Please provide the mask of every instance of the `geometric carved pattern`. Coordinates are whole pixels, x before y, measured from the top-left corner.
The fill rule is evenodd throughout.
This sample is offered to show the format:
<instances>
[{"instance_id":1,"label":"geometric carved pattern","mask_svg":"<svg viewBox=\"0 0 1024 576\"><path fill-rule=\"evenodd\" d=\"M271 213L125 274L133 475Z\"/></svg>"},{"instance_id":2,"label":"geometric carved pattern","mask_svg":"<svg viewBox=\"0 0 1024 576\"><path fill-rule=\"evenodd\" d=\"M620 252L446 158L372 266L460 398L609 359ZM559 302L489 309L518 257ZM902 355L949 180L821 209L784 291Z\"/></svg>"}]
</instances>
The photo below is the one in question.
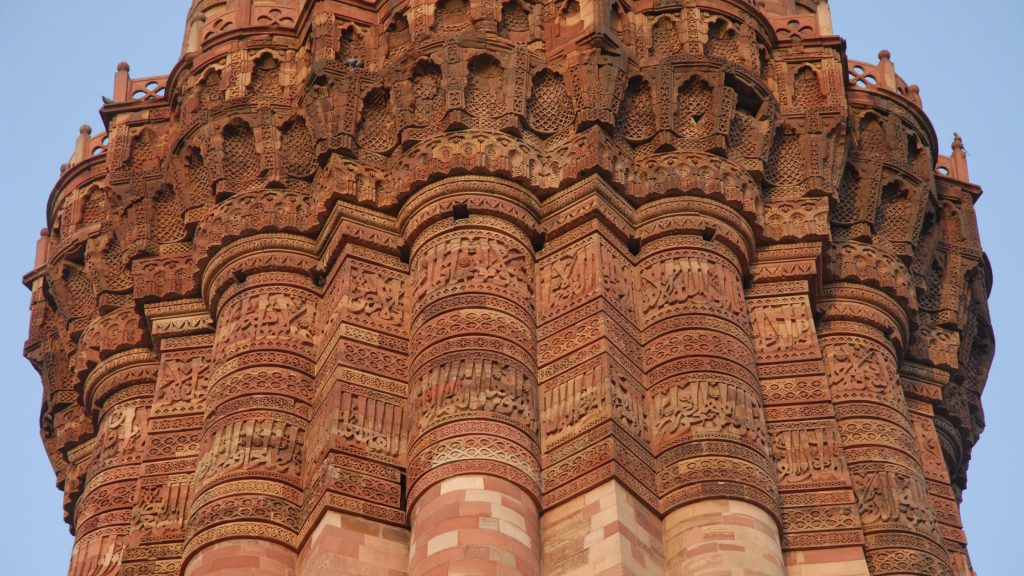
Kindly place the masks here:
<instances>
[{"instance_id":1,"label":"geometric carved pattern","mask_svg":"<svg viewBox=\"0 0 1024 576\"><path fill-rule=\"evenodd\" d=\"M547 70L543 70L533 78L533 93L527 104L526 111L528 122L534 130L544 133L553 133L569 125L573 119L573 104L567 92L560 74Z\"/></svg>"}]
</instances>

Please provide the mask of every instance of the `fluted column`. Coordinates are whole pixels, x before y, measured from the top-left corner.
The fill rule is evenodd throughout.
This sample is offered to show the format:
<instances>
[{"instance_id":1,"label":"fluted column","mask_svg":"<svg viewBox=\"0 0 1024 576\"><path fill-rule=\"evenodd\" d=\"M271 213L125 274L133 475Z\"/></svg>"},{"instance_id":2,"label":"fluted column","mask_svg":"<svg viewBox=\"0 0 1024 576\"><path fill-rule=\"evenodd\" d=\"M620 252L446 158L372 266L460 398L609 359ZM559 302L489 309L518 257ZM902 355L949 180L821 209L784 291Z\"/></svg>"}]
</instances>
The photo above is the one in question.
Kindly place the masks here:
<instances>
[{"instance_id":1,"label":"fluted column","mask_svg":"<svg viewBox=\"0 0 1024 576\"><path fill-rule=\"evenodd\" d=\"M148 420L148 431L141 460L138 484L132 515L132 527L119 576L136 576L162 574L180 575L184 526L202 430L204 403L209 383L209 369L213 340L212 331L207 332L209 317L202 301L189 299L145 307L146 318L155 335L154 350L159 356L159 367Z\"/></svg>"},{"instance_id":2,"label":"fluted column","mask_svg":"<svg viewBox=\"0 0 1024 576\"><path fill-rule=\"evenodd\" d=\"M408 350L405 294L408 289L408 266L398 258L400 242L391 218L339 201L332 210L331 226L322 233L321 260L324 270L317 328L323 336L318 351L315 398L305 452L306 522L298 539L300 546L296 576L405 576L408 564L408 535L404 496L405 482Z\"/></svg>"},{"instance_id":3,"label":"fluted column","mask_svg":"<svg viewBox=\"0 0 1024 576\"><path fill-rule=\"evenodd\" d=\"M313 389L312 376L317 325L315 315L318 290L311 279L313 242L302 237L279 234L266 234L238 241L221 250L207 265L203 280L203 295L215 317L216 329L202 440L186 527L185 576L232 574L231 569L246 569L250 575L290 574L295 565L294 539L302 523L302 461Z\"/></svg>"},{"instance_id":4,"label":"fluted column","mask_svg":"<svg viewBox=\"0 0 1024 576\"><path fill-rule=\"evenodd\" d=\"M70 564L69 576L111 575L119 573L131 528L131 515L147 432L147 425L157 369L156 358L147 349L134 349L113 355L97 364L85 381L84 391L90 405L96 407L98 427L82 493L76 504L73 520L76 539Z\"/></svg>"},{"instance_id":5,"label":"fluted column","mask_svg":"<svg viewBox=\"0 0 1024 576\"><path fill-rule=\"evenodd\" d=\"M408 471L408 501L411 529L410 574L539 574L539 462L533 284L534 254L526 229L534 223L533 200L517 187L495 179L454 177L423 188L407 205L400 218L405 239L410 246L410 403L411 425Z\"/></svg>"},{"instance_id":6,"label":"fluted column","mask_svg":"<svg viewBox=\"0 0 1024 576\"><path fill-rule=\"evenodd\" d=\"M659 575L663 564L661 525L654 486L655 469L649 450L649 421L643 398L642 350L637 329L633 257L625 240L634 235L629 205L602 179L596 175L547 199L543 207L544 248L538 255L537 282L538 321L537 342L541 416L541 440L544 486L544 513L542 517L543 569L545 576L579 575L580 567L588 564L608 573Z\"/></svg>"},{"instance_id":7,"label":"fluted column","mask_svg":"<svg viewBox=\"0 0 1024 576\"><path fill-rule=\"evenodd\" d=\"M948 557L928 495L928 488L905 395L899 380L898 345L907 334L907 318L900 305L882 291L860 285L835 283L826 287L821 305L823 314L819 327L833 401L864 532L868 566L872 575L895 574L951 574Z\"/></svg>"},{"instance_id":8,"label":"fluted column","mask_svg":"<svg viewBox=\"0 0 1024 576\"><path fill-rule=\"evenodd\" d=\"M666 575L735 574L783 574L779 532L779 504L776 482L769 453L765 418L743 290L743 278L753 242L750 227L738 213L716 202L702 198L673 198L647 204L637 212L641 245L637 272L640 297L638 313L643 333L644 361L653 450L658 465L657 486L664 518Z\"/></svg>"},{"instance_id":9,"label":"fluted column","mask_svg":"<svg viewBox=\"0 0 1024 576\"><path fill-rule=\"evenodd\" d=\"M831 401L823 357L815 325L812 303L821 287L812 282L819 269L821 245L805 243L797 246L782 244L760 247L750 271L752 280L745 293L758 360L758 368L783 511L783 550L788 573L809 576L840 574L847 576L866 576L868 572L863 549L863 535Z\"/></svg>"}]
</instances>

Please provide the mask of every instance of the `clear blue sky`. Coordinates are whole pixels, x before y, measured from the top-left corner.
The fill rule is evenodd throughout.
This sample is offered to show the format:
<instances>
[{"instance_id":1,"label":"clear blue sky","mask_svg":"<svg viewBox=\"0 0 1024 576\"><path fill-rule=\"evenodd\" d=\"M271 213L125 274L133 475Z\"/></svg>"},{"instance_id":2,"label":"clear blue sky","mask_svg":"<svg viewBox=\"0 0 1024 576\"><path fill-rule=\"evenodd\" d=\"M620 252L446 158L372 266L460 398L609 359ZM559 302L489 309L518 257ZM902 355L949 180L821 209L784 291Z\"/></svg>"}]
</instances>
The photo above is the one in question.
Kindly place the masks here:
<instances>
[{"instance_id":1,"label":"clear blue sky","mask_svg":"<svg viewBox=\"0 0 1024 576\"><path fill-rule=\"evenodd\" d=\"M6 463L0 470L0 493L8 495L0 525L0 573L11 576L65 574L72 539L61 519L61 498L37 433L41 389L38 377L20 353L27 330L29 293L19 283L32 264L35 241L44 222L45 203L61 164L69 158L79 125L87 122L102 130L97 112L102 94L110 96L117 61L128 60L134 77L166 74L178 59L188 0L0 0L0 133L0 170L6 214L0 256L0 295L6 303L0 335L0 371L5 374L0 411L0 438L6 438ZM1012 301L1024 288L1020 243L1024 241L1024 200L1016 170L1024 164L1017 156L1017 139L1024 137L1022 47L1019 38L1024 29L1024 3L1019 0L832 0L835 31L847 39L850 58L875 62L879 49L890 49L898 74L921 87L922 98L946 152L954 130L962 133L968 152L972 179L986 189L978 208L983 241L996 273L991 302L998 349L984 399L988 427L973 455L963 509L975 569L983 576L1021 573L1022 553L1020 520L1024 510L1018 487L1024 477L1024 456L1016 439L1024 407L1024 389L1014 379L1024 372L1024 307Z\"/></svg>"}]
</instances>

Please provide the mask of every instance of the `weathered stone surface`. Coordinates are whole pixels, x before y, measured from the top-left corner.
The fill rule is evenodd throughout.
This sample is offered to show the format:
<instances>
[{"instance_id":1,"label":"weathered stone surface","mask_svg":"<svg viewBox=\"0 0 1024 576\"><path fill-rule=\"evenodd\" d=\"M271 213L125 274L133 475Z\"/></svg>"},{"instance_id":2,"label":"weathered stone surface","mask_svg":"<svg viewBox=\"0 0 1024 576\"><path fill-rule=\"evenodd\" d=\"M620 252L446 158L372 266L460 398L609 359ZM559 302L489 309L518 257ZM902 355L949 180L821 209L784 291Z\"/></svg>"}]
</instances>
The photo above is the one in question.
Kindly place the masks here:
<instances>
[{"instance_id":1,"label":"weathered stone surface","mask_svg":"<svg viewBox=\"0 0 1024 576\"><path fill-rule=\"evenodd\" d=\"M981 188L969 182L962 141L943 157L916 88L897 76L887 51L877 64L847 61L823 0L670 0L657 2L420 0L375 6L346 0L196 0L189 12L181 62L168 77L133 79L124 63L102 112L106 134L85 127L50 199L35 268L24 279L32 291L32 317L25 352L44 380L42 431L76 540L69 574L280 575L759 575L971 574L958 508L971 449L984 425L980 398L995 345L986 304L991 278L973 212Z\"/></svg>"}]
</instances>

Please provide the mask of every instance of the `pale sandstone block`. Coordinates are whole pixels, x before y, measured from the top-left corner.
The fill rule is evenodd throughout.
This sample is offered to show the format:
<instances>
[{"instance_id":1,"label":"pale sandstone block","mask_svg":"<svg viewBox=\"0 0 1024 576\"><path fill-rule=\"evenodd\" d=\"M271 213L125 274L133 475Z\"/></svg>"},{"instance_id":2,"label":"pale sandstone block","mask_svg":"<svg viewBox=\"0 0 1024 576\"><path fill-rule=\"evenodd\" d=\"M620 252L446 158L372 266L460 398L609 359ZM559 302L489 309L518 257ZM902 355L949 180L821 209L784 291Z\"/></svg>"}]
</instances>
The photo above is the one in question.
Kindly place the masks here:
<instances>
[{"instance_id":1,"label":"pale sandstone block","mask_svg":"<svg viewBox=\"0 0 1024 576\"><path fill-rule=\"evenodd\" d=\"M599 501L606 497L615 493L617 482L611 480L600 485L592 489L579 497L572 499L575 500L580 499L584 504L588 504Z\"/></svg>"},{"instance_id":2,"label":"pale sandstone block","mask_svg":"<svg viewBox=\"0 0 1024 576\"><path fill-rule=\"evenodd\" d=\"M465 502L485 502L497 504L502 504L502 494L494 491L482 489L467 489L464 493Z\"/></svg>"},{"instance_id":3,"label":"pale sandstone block","mask_svg":"<svg viewBox=\"0 0 1024 576\"><path fill-rule=\"evenodd\" d=\"M579 515L587 505L584 497L576 497L561 504L556 508L546 511L541 519L542 525L551 526L567 520L574 515Z\"/></svg>"},{"instance_id":4,"label":"pale sandstone block","mask_svg":"<svg viewBox=\"0 0 1024 576\"><path fill-rule=\"evenodd\" d=\"M452 548L458 545L458 531L449 531L431 538L427 543L427 555L430 556L448 548Z\"/></svg>"},{"instance_id":5,"label":"pale sandstone block","mask_svg":"<svg viewBox=\"0 0 1024 576\"><path fill-rule=\"evenodd\" d=\"M696 576L758 574L769 576L783 576L784 568L780 540L772 518L763 509L747 503L720 499L693 503L670 513L665 519L665 546L667 575L672 576Z\"/></svg>"},{"instance_id":6,"label":"pale sandstone block","mask_svg":"<svg viewBox=\"0 0 1024 576\"><path fill-rule=\"evenodd\" d=\"M532 548L532 540L525 530L513 524L503 520L497 520L498 524L498 529L501 533L516 539L528 548Z\"/></svg>"},{"instance_id":7,"label":"pale sandstone block","mask_svg":"<svg viewBox=\"0 0 1024 576\"><path fill-rule=\"evenodd\" d=\"M869 576L869 572L862 547L851 547L789 552L785 553L786 571L786 576Z\"/></svg>"},{"instance_id":8,"label":"pale sandstone block","mask_svg":"<svg viewBox=\"0 0 1024 576\"><path fill-rule=\"evenodd\" d=\"M584 536L583 542L585 547L589 547L597 545L604 538L604 533L603 526L599 526L597 530L592 530Z\"/></svg>"},{"instance_id":9,"label":"pale sandstone block","mask_svg":"<svg viewBox=\"0 0 1024 576\"><path fill-rule=\"evenodd\" d=\"M598 512L591 517L591 526L605 526L617 521L618 518L622 511L613 500L606 508L604 507Z\"/></svg>"},{"instance_id":10,"label":"pale sandstone block","mask_svg":"<svg viewBox=\"0 0 1024 576\"><path fill-rule=\"evenodd\" d=\"M491 516L495 518L508 522L524 530L526 529L526 521L523 515L505 506L496 504L492 506Z\"/></svg>"},{"instance_id":11,"label":"pale sandstone block","mask_svg":"<svg viewBox=\"0 0 1024 576\"><path fill-rule=\"evenodd\" d=\"M516 566L516 558L514 554L508 551L495 548L489 548L489 559L496 562L509 566L514 567Z\"/></svg>"},{"instance_id":12,"label":"pale sandstone block","mask_svg":"<svg viewBox=\"0 0 1024 576\"><path fill-rule=\"evenodd\" d=\"M481 476L470 476L464 475L444 480L440 484L440 493L443 494L459 490L468 490L475 489L480 490L484 489L484 478Z\"/></svg>"}]
</instances>

